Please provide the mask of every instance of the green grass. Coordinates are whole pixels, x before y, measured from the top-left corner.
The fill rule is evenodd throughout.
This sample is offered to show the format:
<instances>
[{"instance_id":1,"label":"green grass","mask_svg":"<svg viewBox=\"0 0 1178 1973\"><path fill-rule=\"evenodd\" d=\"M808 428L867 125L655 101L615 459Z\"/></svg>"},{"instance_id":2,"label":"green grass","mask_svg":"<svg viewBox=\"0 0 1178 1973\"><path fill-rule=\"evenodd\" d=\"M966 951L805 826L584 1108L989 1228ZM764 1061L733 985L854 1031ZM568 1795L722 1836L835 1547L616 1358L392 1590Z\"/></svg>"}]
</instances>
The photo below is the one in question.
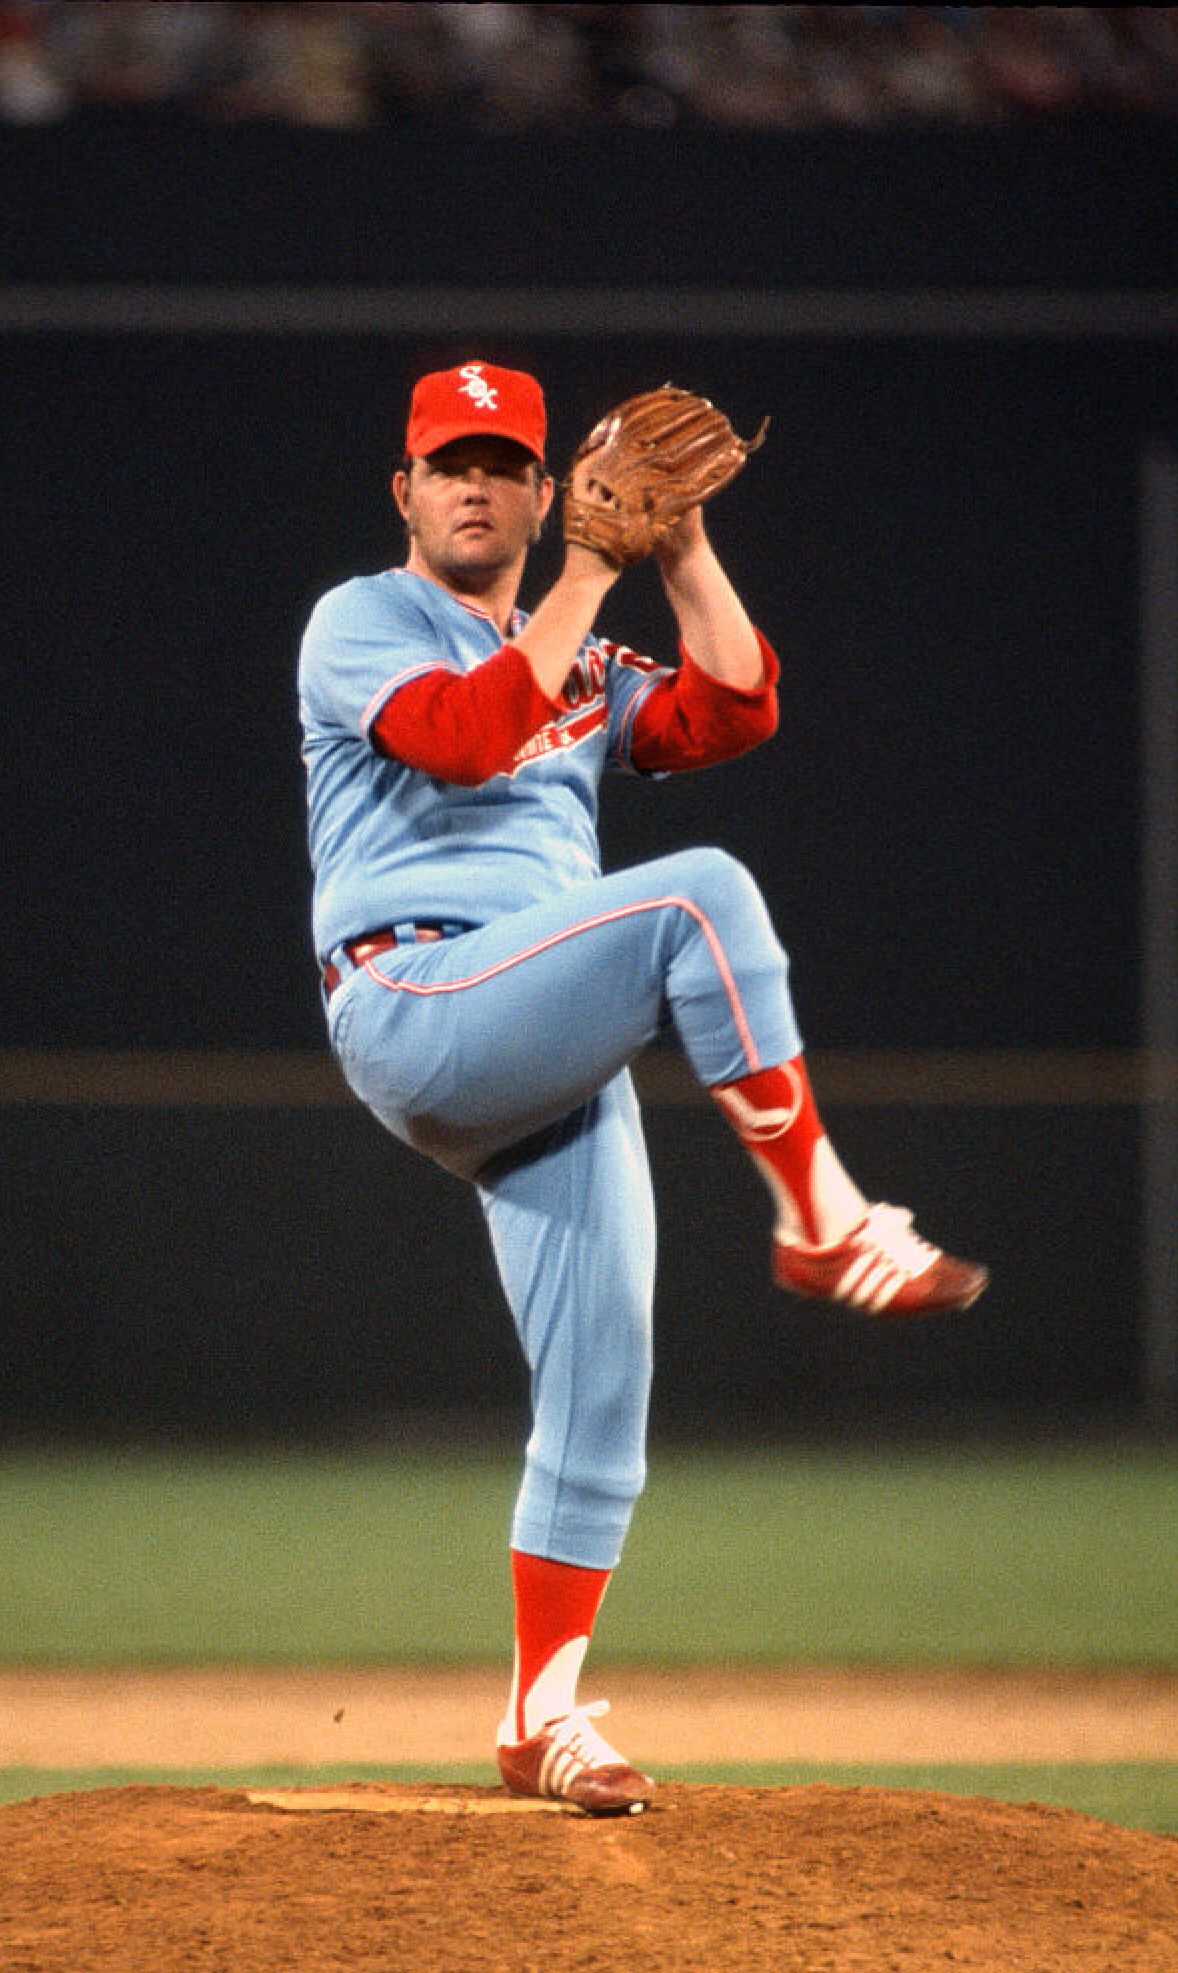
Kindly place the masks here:
<instances>
[{"instance_id":1,"label":"green grass","mask_svg":"<svg viewBox=\"0 0 1178 1973\"><path fill-rule=\"evenodd\" d=\"M649 1657L763 1660L1020 1664L1178 1664L1178 1451L1064 1451L1038 1453L888 1450L754 1455L673 1462L651 1489L616 1587L615 1619L629 1648ZM658 1612L657 1641L642 1638L641 1607ZM724 1599L708 1592L719 1576L728 1583Z\"/></svg>"},{"instance_id":2,"label":"green grass","mask_svg":"<svg viewBox=\"0 0 1178 1973\"><path fill-rule=\"evenodd\" d=\"M931 1791L1072 1809L1124 1827L1138 1827L1161 1833L1178 1833L1178 1763L1086 1763L1063 1765L902 1765L792 1764L724 1766L681 1765L659 1769L660 1779L767 1787L800 1786L823 1782L845 1787L863 1786ZM236 1769L194 1768L178 1769L102 1768L67 1770L25 1767L0 1770L0 1802L138 1783L183 1787L264 1788L335 1786L351 1782L391 1781L496 1786L496 1771L488 1764L432 1766L261 1766Z\"/></svg>"},{"instance_id":3,"label":"green grass","mask_svg":"<svg viewBox=\"0 0 1178 1973\"><path fill-rule=\"evenodd\" d=\"M501 1564L512 1486L507 1463L287 1455L127 1455L0 1460L0 1660L51 1663L316 1661L321 1659L460 1658L499 1652L510 1616Z\"/></svg>"},{"instance_id":4,"label":"green grass","mask_svg":"<svg viewBox=\"0 0 1178 1973\"><path fill-rule=\"evenodd\" d=\"M599 1657L654 1662L795 1662L1178 1665L1178 1449L1118 1447L1032 1451L766 1449L701 1456L656 1449L626 1555L605 1603L596 1648ZM515 1455L410 1453L137 1454L0 1456L0 1662L41 1664L500 1660L509 1651L508 1524L518 1474Z\"/></svg>"}]
</instances>

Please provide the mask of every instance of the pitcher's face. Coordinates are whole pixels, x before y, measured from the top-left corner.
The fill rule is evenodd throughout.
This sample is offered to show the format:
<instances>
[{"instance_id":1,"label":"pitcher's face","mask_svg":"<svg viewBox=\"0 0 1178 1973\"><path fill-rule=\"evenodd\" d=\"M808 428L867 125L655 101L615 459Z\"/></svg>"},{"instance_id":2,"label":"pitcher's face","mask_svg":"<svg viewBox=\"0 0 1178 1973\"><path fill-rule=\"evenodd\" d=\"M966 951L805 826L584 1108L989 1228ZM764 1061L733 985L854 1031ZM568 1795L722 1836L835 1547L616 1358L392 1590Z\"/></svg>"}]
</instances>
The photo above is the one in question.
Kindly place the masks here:
<instances>
[{"instance_id":1,"label":"pitcher's face","mask_svg":"<svg viewBox=\"0 0 1178 1973\"><path fill-rule=\"evenodd\" d=\"M411 538L408 566L454 587L469 588L502 576L513 568L521 569L529 546L535 541L553 499L554 483L530 453L513 441L491 436L474 436L453 441L426 457L416 458L393 478L393 492Z\"/></svg>"}]
</instances>

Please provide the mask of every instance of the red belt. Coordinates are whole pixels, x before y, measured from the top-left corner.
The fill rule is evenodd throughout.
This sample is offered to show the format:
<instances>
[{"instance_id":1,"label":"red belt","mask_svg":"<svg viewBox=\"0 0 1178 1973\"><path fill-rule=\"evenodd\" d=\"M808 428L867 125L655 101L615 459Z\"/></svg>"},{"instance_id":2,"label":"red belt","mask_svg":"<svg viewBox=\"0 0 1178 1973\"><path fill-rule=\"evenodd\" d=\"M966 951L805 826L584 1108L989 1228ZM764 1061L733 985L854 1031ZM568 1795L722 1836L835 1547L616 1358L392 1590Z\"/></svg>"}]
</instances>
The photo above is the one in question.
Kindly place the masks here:
<instances>
[{"instance_id":1,"label":"red belt","mask_svg":"<svg viewBox=\"0 0 1178 1973\"><path fill-rule=\"evenodd\" d=\"M399 944L410 942L429 942L439 940L445 935L441 927L435 924L417 923L398 931L391 929L377 931L343 943L343 950L353 965L358 968L374 957ZM329 999L339 985L341 976L338 968L329 961L323 968L323 980L326 993Z\"/></svg>"}]
</instances>

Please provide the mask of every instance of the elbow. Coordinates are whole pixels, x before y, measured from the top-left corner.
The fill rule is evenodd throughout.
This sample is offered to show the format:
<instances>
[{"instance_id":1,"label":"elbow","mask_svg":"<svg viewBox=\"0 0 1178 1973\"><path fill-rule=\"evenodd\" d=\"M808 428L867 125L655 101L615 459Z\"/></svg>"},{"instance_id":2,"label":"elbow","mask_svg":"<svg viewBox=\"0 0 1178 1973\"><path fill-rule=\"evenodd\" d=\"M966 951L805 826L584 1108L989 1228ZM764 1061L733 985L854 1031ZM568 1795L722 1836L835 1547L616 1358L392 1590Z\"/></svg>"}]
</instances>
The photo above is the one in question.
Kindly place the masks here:
<instances>
[{"instance_id":1,"label":"elbow","mask_svg":"<svg viewBox=\"0 0 1178 1973\"><path fill-rule=\"evenodd\" d=\"M733 736L732 758L752 751L773 738L779 728L780 718L776 693L771 693L753 716L747 718L741 731Z\"/></svg>"},{"instance_id":2,"label":"elbow","mask_svg":"<svg viewBox=\"0 0 1178 1973\"><path fill-rule=\"evenodd\" d=\"M737 757L753 751L773 738L778 730L780 722L779 709L775 692L763 707L759 708L757 716L748 722L742 734L737 738L732 757Z\"/></svg>"}]
</instances>

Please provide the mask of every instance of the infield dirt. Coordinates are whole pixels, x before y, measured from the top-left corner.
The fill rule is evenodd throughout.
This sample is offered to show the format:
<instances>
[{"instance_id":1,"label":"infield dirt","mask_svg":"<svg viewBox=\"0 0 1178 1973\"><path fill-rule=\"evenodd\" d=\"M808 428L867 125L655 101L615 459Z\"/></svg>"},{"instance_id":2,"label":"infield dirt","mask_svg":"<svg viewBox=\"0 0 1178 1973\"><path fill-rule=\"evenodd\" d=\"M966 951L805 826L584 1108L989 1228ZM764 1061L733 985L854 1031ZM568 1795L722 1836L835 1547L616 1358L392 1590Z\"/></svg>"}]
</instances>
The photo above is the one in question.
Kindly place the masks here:
<instances>
[{"instance_id":1,"label":"infield dirt","mask_svg":"<svg viewBox=\"0 0 1178 1973\"><path fill-rule=\"evenodd\" d=\"M645 1816L595 1823L548 1804L513 1804L496 1788L358 1783L326 1789L131 1787L66 1792L0 1807L0 1967L9 1973L410 1973L665 1972L728 1967L763 1973L920 1973L943 1966L979 1973L1178 1973L1178 1838L1118 1828L1071 1811L906 1790L819 1785L765 1789L664 1783ZM1175 1756L1178 1684L1173 1678L986 1675L787 1672L669 1675L617 1671L601 1681L615 1701L620 1745L650 1761L660 1718L670 1759L1103 1759ZM343 1729L363 1740L365 1761L413 1760L412 1735L434 1736L433 1759L484 1758L501 1680L483 1675L340 1671L250 1673L223 1672L0 1673L0 1761L6 1764L234 1764L355 1758ZM693 1694L695 1733L671 1735L674 1685Z\"/></svg>"}]
</instances>

